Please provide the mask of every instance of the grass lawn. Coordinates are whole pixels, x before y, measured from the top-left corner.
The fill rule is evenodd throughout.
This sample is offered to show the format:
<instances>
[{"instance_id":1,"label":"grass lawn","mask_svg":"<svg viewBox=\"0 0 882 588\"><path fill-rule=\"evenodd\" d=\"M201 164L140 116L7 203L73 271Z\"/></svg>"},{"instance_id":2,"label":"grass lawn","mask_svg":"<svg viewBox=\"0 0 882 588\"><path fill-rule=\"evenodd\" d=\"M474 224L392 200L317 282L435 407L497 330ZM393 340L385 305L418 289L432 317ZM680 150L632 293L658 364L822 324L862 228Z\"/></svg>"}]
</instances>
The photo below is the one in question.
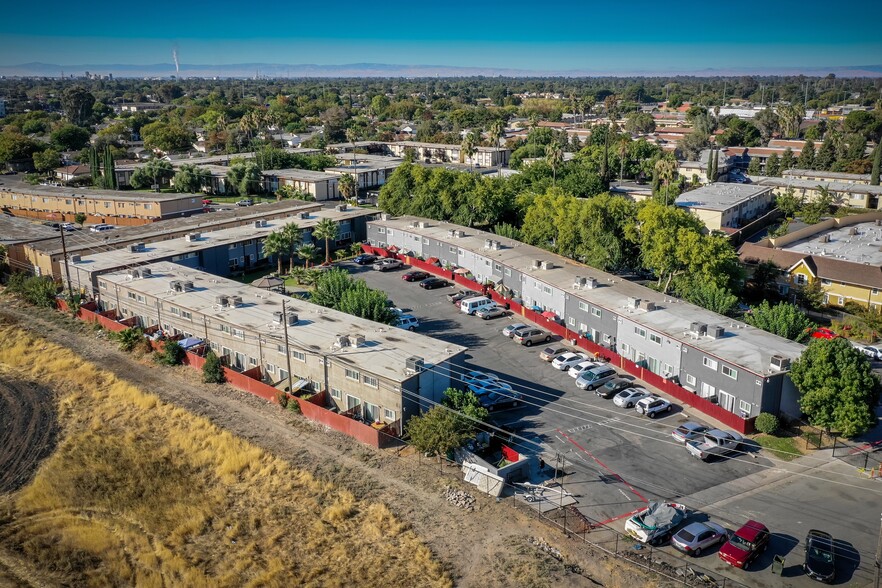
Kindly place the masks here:
<instances>
[{"instance_id":1,"label":"grass lawn","mask_svg":"<svg viewBox=\"0 0 882 588\"><path fill-rule=\"evenodd\" d=\"M795 437L779 437L771 435L760 434L753 438L759 445L770 452L777 458L786 461L790 461L802 455L802 452L797 448Z\"/></svg>"}]
</instances>

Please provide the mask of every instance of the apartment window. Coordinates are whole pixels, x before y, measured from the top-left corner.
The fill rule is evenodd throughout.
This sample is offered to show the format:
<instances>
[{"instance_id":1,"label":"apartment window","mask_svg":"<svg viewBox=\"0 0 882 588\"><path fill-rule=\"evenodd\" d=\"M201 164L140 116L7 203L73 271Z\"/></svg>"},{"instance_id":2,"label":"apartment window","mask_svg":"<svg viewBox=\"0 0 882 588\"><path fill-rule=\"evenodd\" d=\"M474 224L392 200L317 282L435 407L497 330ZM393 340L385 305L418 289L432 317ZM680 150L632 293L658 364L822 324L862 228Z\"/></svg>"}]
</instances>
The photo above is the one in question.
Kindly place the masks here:
<instances>
[{"instance_id":1,"label":"apartment window","mask_svg":"<svg viewBox=\"0 0 882 588\"><path fill-rule=\"evenodd\" d=\"M688 374L686 374L685 379L686 383L691 386L695 386L696 382L696 378L692 375Z\"/></svg>"},{"instance_id":2,"label":"apartment window","mask_svg":"<svg viewBox=\"0 0 882 588\"><path fill-rule=\"evenodd\" d=\"M170 309L169 310L172 315L180 316L180 309L176 307L170 307Z\"/></svg>"},{"instance_id":3,"label":"apartment window","mask_svg":"<svg viewBox=\"0 0 882 588\"><path fill-rule=\"evenodd\" d=\"M104 207L106 208L110 208L110 202L104 202Z\"/></svg>"},{"instance_id":4,"label":"apartment window","mask_svg":"<svg viewBox=\"0 0 882 588\"><path fill-rule=\"evenodd\" d=\"M351 380L358 381L360 380L360 375L358 371L353 370L349 369L345 369L345 376L346 378Z\"/></svg>"},{"instance_id":5,"label":"apartment window","mask_svg":"<svg viewBox=\"0 0 882 588\"><path fill-rule=\"evenodd\" d=\"M737 370L725 365L723 365L720 370L722 374L734 380L737 380L737 374L738 374Z\"/></svg>"},{"instance_id":6,"label":"apartment window","mask_svg":"<svg viewBox=\"0 0 882 588\"><path fill-rule=\"evenodd\" d=\"M218 328L219 328L220 331L225 333L230 334L231 330L229 326L224 324L220 324Z\"/></svg>"},{"instance_id":7,"label":"apartment window","mask_svg":"<svg viewBox=\"0 0 882 588\"><path fill-rule=\"evenodd\" d=\"M257 358L249 357L248 360L250 366L256 366L257 364Z\"/></svg>"},{"instance_id":8,"label":"apartment window","mask_svg":"<svg viewBox=\"0 0 882 588\"><path fill-rule=\"evenodd\" d=\"M806 282L806 278L804 274L796 274L795 279L796 277L796 284L799 285L804 285Z\"/></svg>"},{"instance_id":9,"label":"apartment window","mask_svg":"<svg viewBox=\"0 0 882 588\"><path fill-rule=\"evenodd\" d=\"M576 323L575 318L569 316L568 323L571 326L575 326Z\"/></svg>"},{"instance_id":10,"label":"apartment window","mask_svg":"<svg viewBox=\"0 0 882 588\"><path fill-rule=\"evenodd\" d=\"M136 297L137 301L141 303L145 303L146 301L145 297L143 295L137 294Z\"/></svg>"},{"instance_id":11,"label":"apartment window","mask_svg":"<svg viewBox=\"0 0 882 588\"><path fill-rule=\"evenodd\" d=\"M647 334L646 330L640 327L635 327L634 330L635 334L640 337L645 339Z\"/></svg>"},{"instance_id":12,"label":"apartment window","mask_svg":"<svg viewBox=\"0 0 882 588\"><path fill-rule=\"evenodd\" d=\"M237 248L241 245L234 243L228 245L228 249L232 250Z\"/></svg>"},{"instance_id":13,"label":"apartment window","mask_svg":"<svg viewBox=\"0 0 882 588\"><path fill-rule=\"evenodd\" d=\"M377 405L365 402L362 409L362 415L365 421L370 422L375 422L379 421L379 408Z\"/></svg>"},{"instance_id":14,"label":"apartment window","mask_svg":"<svg viewBox=\"0 0 882 588\"><path fill-rule=\"evenodd\" d=\"M366 385L374 388L378 388L378 379L372 376L364 375L362 379L363 383Z\"/></svg>"},{"instance_id":15,"label":"apartment window","mask_svg":"<svg viewBox=\"0 0 882 588\"><path fill-rule=\"evenodd\" d=\"M393 231L391 228L387 230L387 235L390 237L394 235Z\"/></svg>"},{"instance_id":16,"label":"apartment window","mask_svg":"<svg viewBox=\"0 0 882 588\"><path fill-rule=\"evenodd\" d=\"M580 301L578 304L579 310L586 312L589 312L590 308L588 304Z\"/></svg>"},{"instance_id":17,"label":"apartment window","mask_svg":"<svg viewBox=\"0 0 882 588\"><path fill-rule=\"evenodd\" d=\"M306 361L306 357L304 353L297 351L292 351L291 356L295 359L299 361L304 362Z\"/></svg>"},{"instance_id":18,"label":"apartment window","mask_svg":"<svg viewBox=\"0 0 882 588\"><path fill-rule=\"evenodd\" d=\"M276 369L276 367L272 364L267 364L266 367L266 371L269 373L274 374Z\"/></svg>"},{"instance_id":19,"label":"apartment window","mask_svg":"<svg viewBox=\"0 0 882 588\"><path fill-rule=\"evenodd\" d=\"M622 343L620 347L621 349L622 355L627 356L628 356L630 351L630 347L627 343Z\"/></svg>"},{"instance_id":20,"label":"apartment window","mask_svg":"<svg viewBox=\"0 0 882 588\"><path fill-rule=\"evenodd\" d=\"M289 378L289 374L285 369L281 368L279 368L279 376L280 380L286 380ZM237 356L238 358L238 353Z\"/></svg>"},{"instance_id":21,"label":"apartment window","mask_svg":"<svg viewBox=\"0 0 882 588\"><path fill-rule=\"evenodd\" d=\"M396 419L396 412L387 408L384 408L384 420L388 422L394 422Z\"/></svg>"},{"instance_id":22,"label":"apartment window","mask_svg":"<svg viewBox=\"0 0 882 588\"><path fill-rule=\"evenodd\" d=\"M193 321L192 320L192 313L188 311L181 311L181 314L182 318Z\"/></svg>"},{"instance_id":23,"label":"apartment window","mask_svg":"<svg viewBox=\"0 0 882 588\"><path fill-rule=\"evenodd\" d=\"M718 366L718 362L715 360L708 357L704 357L703 360L703 365L708 368L713 370L717 370Z\"/></svg>"},{"instance_id":24,"label":"apartment window","mask_svg":"<svg viewBox=\"0 0 882 588\"><path fill-rule=\"evenodd\" d=\"M749 402L740 399L739 404L739 410L744 413L748 415L750 415L752 408L752 404Z\"/></svg>"},{"instance_id":25,"label":"apartment window","mask_svg":"<svg viewBox=\"0 0 882 588\"><path fill-rule=\"evenodd\" d=\"M107 287L105 282L101 281L99 281L99 288L102 289L106 289Z\"/></svg>"},{"instance_id":26,"label":"apartment window","mask_svg":"<svg viewBox=\"0 0 882 588\"><path fill-rule=\"evenodd\" d=\"M429 243L430 243L428 238L423 238L422 240L422 244L425 245L429 245Z\"/></svg>"},{"instance_id":27,"label":"apartment window","mask_svg":"<svg viewBox=\"0 0 882 588\"><path fill-rule=\"evenodd\" d=\"M592 315L598 318L602 317L601 316L601 310L598 308L596 308L592 307L591 312Z\"/></svg>"},{"instance_id":28,"label":"apartment window","mask_svg":"<svg viewBox=\"0 0 882 588\"><path fill-rule=\"evenodd\" d=\"M660 335L654 333L650 333L649 336L649 340L654 343L661 345L662 341L662 339Z\"/></svg>"},{"instance_id":29,"label":"apartment window","mask_svg":"<svg viewBox=\"0 0 882 588\"><path fill-rule=\"evenodd\" d=\"M513 274L511 274L511 270L510 268L506 268L504 271L504 275L507 277L509 277Z\"/></svg>"},{"instance_id":30,"label":"apartment window","mask_svg":"<svg viewBox=\"0 0 882 588\"><path fill-rule=\"evenodd\" d=\"M385 228L383 227L379 227L378 229L378 233L381 234L385 234L386 232Z\"/></svg>"},{"instance_id":31,"label":"apartment window","mask_svg":"<svg viewBox=\"0 0 882 588\"><path fill-rule=\"evenodd\" d=\"M840 306L844 305L845 299L843 296L839 296L838 299L838 305L840 305Z\"/></svg>"},{"instance_id":32,"label":"apartment window","mask_svg":"<svg viewBox=\"0 0 882 588\"><path fill-rule=\"evenodd\" d=\"M241 329L236 328L232 328L231 330L233 336L240 339L244 339L244 331Z\"/></svg>"},{"instance_id":33,"label":"apartment window","mask_svg":"<svg viewBox=\"0 0 882 588\"><path fill-rule=\"evenodd\" d=\"M331 394L332 398L339 400L342 399L342 391L338 389L334 388L331 389Z\"/></svg>"},{"instance_id":34,"label":"apartment window","mask_svg":"<svg viewBox=\"0 0 882 588\"><path fill-rule=\"evenodd\" d=\"M874 295L878 295L879 291L877 288L873 288L871 292L873 296Z\"/></svg>"},{"instance_id":35,"label":"apartment window","mask_svg":"<svg viewBox=\"0 0 882 588\"><path fill-rule=\"evenodd\" d=\"M494 271L498 271L496 272L502 271L502 266L499 264L494 264Z\"/></svg>"},{"instance_id":36,"label":"apartment window","mask_svg":"<svg viewBox=\"0 0 882 588\"><path fill-rule=\"evenodd\" d=\"M831 281L828 279L823 279L822 282L823 285L831 285Z\"/></svg>"},{"instance_id":37,"label":"apartment window","mask_svg":"<svg viewBox=\"0 0 882 588\"><path fill-rule=\"evenodd\" d=\"M152 209L152 204L146 203L148 204L144 204L144 206L145 210L149 210Z\"/></svg>"},{"instance_id":38,"label":"apartment window","mask_svg":"<svg viewBox=\"0 0 882 588\"><path fill-rule=\"evenodd\" d=\"M127 297L134 300L135 298L136 300L136 296L134 292L127 292Z\"/></svg>"},{"instance_id":39,"label":"apartment window","mask_svg":"<svg viewBox=\"0 0 882 588\"><path fill-rule=\"evenodd\" d=\"M551 287L547 286L543 286L543 289L544 293L549 294L553 293Z\"/></svg>"},{"instance_id":40,"label":"apartment window","mask_svg":"<svg viewBox=\"0 0 882 588\"><path fill-rule=\"evenodd\" d=\"M702 383L701 390L701 397L706 398L712 397L716 395L716 391L715 387L707 383Z\"/></svg>"},{"instance_id":41,"label":"apartment window","mask_svg":"<svg viewBox=\"0 0 882 588\"><path fill-rule=\"evenodd\" d=\"M455 253L457 252L457 248L454 246L449 246L449 252L451 253Z\"/></svg>"},{"instance_id":42,"label":"apartment window","mask_svg":"<svg viewBox=\"0 0 882 588\"><path fill-rule=\"evenodd\" d=\"M66 199L65 202L66 205L70 205L72 204L72 200L68 199ZM13 199L17 199L18 198L14 196Z\"/></svg>"}]
</instances>

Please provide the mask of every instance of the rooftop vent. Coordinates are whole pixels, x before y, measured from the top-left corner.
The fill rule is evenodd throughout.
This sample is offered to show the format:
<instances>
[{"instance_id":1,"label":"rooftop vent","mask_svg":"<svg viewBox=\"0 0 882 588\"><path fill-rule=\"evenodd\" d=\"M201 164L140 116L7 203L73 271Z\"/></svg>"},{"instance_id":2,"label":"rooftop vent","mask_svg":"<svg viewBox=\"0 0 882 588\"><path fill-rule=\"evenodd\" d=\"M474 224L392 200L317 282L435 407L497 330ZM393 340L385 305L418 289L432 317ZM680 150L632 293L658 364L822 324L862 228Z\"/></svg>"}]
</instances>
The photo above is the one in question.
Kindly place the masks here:
<instances>
[{"instance_id":1,"label":"rooftop vent","mask_svg":"<svg viewBox=\"0 0 882 588\"><path fill-rule=\"evenodd\" d=\"M638 307L646 311L652 311L656 309L656 305L653 301L645 300L641 300Z\"/></svg>"},{"instance_id":2,"label":"rooftop vent","mask_svg":"<svg viewBox=\"0 0 882 588\"><path fill-rule=\"evenodd\" d=\"M492 242L491 240L491 250L499 250L503 247L502 246L501 242L497 240L493 240Z\"/></svg>"},{"instance_id":3,"label":"rooftop vent","mask_svg":"<svg viewBox=\"0 0 882 588\"><path fill-rule=\"evenodd\" d=\"M196 288L194 288L194 283L191 281L184 281L182 284L183 289L185 292L192 291Z\"/></svg>"},{"instance_id":4,"label":"rooftop vent","mask_svg":"<svg viewBox=\"0 0 882 588\"><path fill-rule=\"evenodd\" d=\"M419 221L418 223L418 227L422 229L428 228L430 224L424 221Z\"/></svg>"},{"instance_id":5,"label":"rooftop vent","mask_svg":"<svg viewBox=\"0 0 882 588\"><path fill-rule=\"evenodd\" d=\"M406 359L406 364L405 368L407 373L419 373L423 371L424 367L424 359L420 357L416 356L411 356Z\"/></svg>"},{"instance_id":6,"label":"rooftop vent","mask_svg":"<svg viewBox=\"0 0 882 588\"><path fill-rule=\"evenodd\" d=\"M491 249L493 242L491 239L485 239L484 242L484 248L487 249Z\"/></svg>"},{"instance_id":7,"label":"rooftop vent","mask_svg":"<svg viewBox=\"0 0 882 588\"><path fill-rule=\"evenodd\" d=\"M852 236L857 235L857 228L855 227L850 227L848 231L848 235Z\"/></svg>"},{"instance_id":8,"label":"rooftop vent","mask_svg":"<svg viewBox=\"0 0 882 588\"><path fill-rule=\"evenodd\" d=\"M830 241L830 236L829 234L825 234L821 236L820 241L822 243L829 243Z\"/></svg>"},{"instance_id":9,"label":"rooftop vent","mask_svg":"<svg viewBox=\"0 0 882 588\"><path fill-rule=\"evenodd\" d=\"M335 346L340 348L349 346L348 335L339 335L339 334L335 336Z\"/></svg>"},{"instance_id":10,"label":"rooftop vent","mask_svg":"<svg viewBox=\"0 0 882 588\"><path fill-rule=\"evenodd\" d=\"M299 218L302 219L308 219L310 216L308 211L306 212L300 212L299 214ZM387 219L382 219L385 220Z\"/></svg>"},{"instance_id":11,"label":"rooftop vent","mask_svg":"<svg viewBox=\"0 0 882 588\"><path fill-rule=\"evenodd\" d=\"M544 270L549 270L554 268L555 266L553 262L551 261L542 261L541 264L541 268Z\"/></svg>"},{"instance_id":12,"label":"rooftop vent","mask_svg":"<svg viewBox=\"0 0 882 588\"><path fill-rule=\"evenodd\" d=\"M585 288L589 289L593 289L597 288L598 284L597 280L596 279L592 277L587 277L586 280L585 284Z\"/></svg>"},{"instance_id":13,"label":"rooftop vent","mask_svg":"<svg viewBox=\"0 0 882 588\"><path fill-rule=\"evenodd\" d=\"M455 237L457 232L456 230L450 229L447 232L447 236L451 238Z\"/></svg>"},{"instance_id":14,"label":"rooftop vent","mask_svg":"<svg viewBox=\"0 0 882 588\"><path fill-rule=\"evenodd\" d=\"M707 335L707 324L699 322L692 322L690 325L690 333L697 336Z\"/></svg>"},{"instance_id":15,"label":"rooftop vent","mask_svg":"<svg viewBox=\"0 0 882 588\"><path fill-rule=\"evenodd\" d=\"M148 268L145 268L141 270L142 274L142 277L145 278L152 276L152 270Z\"/></svg>"},{"instance_id":16,"label":"rooftop vent","mask_svg":"<svg viewBox=\"0 0 882 588\"><path fill-rule=\"evenodd\" d=\"M380 220L384 221L388 221L391 219L391 215L390 215L387 213L381 213L380 216Z\"/></svg>"},{"instance_id":17,"label":"rooftop vent","mask_svg":"<svg viewBox=\"0 0 882 588\"><path fill-rule=\"evenodd\" d=\"M79 255L71 255L70 257L70 261L73 263L77 263L81 262L81 256Z\"/></svg>"},{"instance_id":18,"label":"rooftop vent","mask_svg":"<svg viewBox=\"0 0 882 588\"><path fill-rule=\"evenodd\" d=\"M127 276L131 279L141 278L140 277L140 271L137 269L129 269L127 272Z\"/></svg>"},{"instance_id":19,"label":"rooftop vent","mask_svg":"<svg viewBox=\"0 0 882 588\"><path fill-rule=\"evenodd\" d=\"M780 355L771 355L770 362L770 368L774 370L781 371L788 369L790 366L790 359Z\"/></svg>"},{"instance_id":20,"label":"rooftop vent","mask_svg":"<svg viewBox=\"0 0 882 588\"><path fill-rule=\"evenodd\" d=\"M627 308L632 309L636 309L639 307L641 300L640 298L632 297L628 297L627 306Z\"/></svg>"},{"instance_id":21,"label":"rooftop vent","mask_svg":"<svg viewBox=\"0 0 882 588\"><path fill-rule=\"evenodd\" d=\"M725 334L725 330L723 326L711 326L708 330L708 336L713 339L721 339Z\"/></svg>"},{"instance_id":22,"label":"rooftop vent","mask_svg":"<svg viewBox=\"0 0 882 588\"><path fill-rule=\"evenodd\" d=\"M239 296L231 296L229 297L228 298L228 306L231 307L237 307L242 305L243 301L241 297Z\"/></svg>"},{"instance_id":23,"label":"rooftop vent","mask_svg":"<svg viewBox=\"0 0 882 588\"><path fill-rule=\"evenodd\" d=\"M178 292L182 292L183 290L183 286L181 281L177 280L173 280L169 282L169 288L171 291Z\"/></svg>"},{"instance_id":24,"label":"rooftop vent","mask_svg":"<svg viewBox=\"0 0 882 588\"><path fill-rule=\"evenodd\" d=\"M585 287L586 283L586 278L580 276L576 276L573 283L573 288L577 288L576 289Z\"/></svg>"},{"instance_id":25,"label":"rooftop vent","mask_svg":"<svg viewBox=\"0 0 882 588\"><path fill-rule=\"evenodd\" d=\"M215 297L215 302L218 306L222 307L226 307L228 304L228 297L225 295L219 295Z\"/></svg>"},{"instance_id":26,"label":"rooftop vent","mask_svg":"<svg viewBox=\"0 0 882 588\"><path fill-rule=\"evenodd\" d=\"M458 238L462 238L465 237L465 232L460 230L455 230L454 233L454 237Z\"/></svg>"},{"instance_id":27,"label":"rooftop vent","mask_svg":"<svg viewBox=\"0 0 882 588\"><path fill-rule=\"evenodd\" d=\"M347 210L347 204L343 203L344 204L341 204L336 207L337 211L343 212Z\"/></svg>"},{"instance_id":28,"label":"rooftop vent","mask_svg":"<svg viewBox=\"0 0 882 588\"><path fill-rule=\"evenodd\" d=\"M197 241L201 238L201 233L195 232L191 233L189 233L185 236L185 240L188 242L192 242Z\"/></svg>"},{"instance_id":29,"label":"rooftop vent","mask_svg":"<svg viewBox=\"0 0 882 588\"><path fill-rule=\"evenodd\" d=\"M349 341L349 345L354 348L357 348L364 345L366 339L363 334L353 334L348 337Z\"/></svg>"},{"instance_id":30,"label":"rooftop vent","mask_svg":"<svg viewBox=\"0 0 882 588\"><path fill-rule=\"evenodd\" d=\"M273 322L279 324L283 323L282 322L283 312L281 311L274 311L273 314Z\"/></svg>"}]
</instances>

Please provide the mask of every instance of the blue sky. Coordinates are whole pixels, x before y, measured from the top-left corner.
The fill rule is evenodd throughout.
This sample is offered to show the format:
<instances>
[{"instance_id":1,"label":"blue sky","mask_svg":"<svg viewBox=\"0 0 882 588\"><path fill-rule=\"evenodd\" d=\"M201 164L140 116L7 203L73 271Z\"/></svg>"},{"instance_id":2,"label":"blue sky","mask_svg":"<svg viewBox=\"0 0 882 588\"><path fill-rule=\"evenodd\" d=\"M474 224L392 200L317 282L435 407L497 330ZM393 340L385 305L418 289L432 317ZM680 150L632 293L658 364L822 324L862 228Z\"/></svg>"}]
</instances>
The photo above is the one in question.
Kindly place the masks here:
<instances>
[{"instance_id":1,"label":"blue sky","mask_svg":"<svg viewBox=\"0 0 882 588\"><path fill-rule=\"evenodd\" d=\"M555 71L576 69L600 71L677 71L710 68L819 67L881 64L882 38L877 27L882 18L882 0L843 0L833 3L816 0L768 0L762 3L676 2L562 0L550 3L518 1L484 3L458 0L397 2L268 0L248 3L223 0L194 3L157 0L127 12L125 3L97 0L84 7L79 3L50 1L17 2L6 5L0 24L0 66L39 62L64 64L146 64L171 62L172 48L178 49L182 64L299 63L331 64L372 63L469 66Z\"/></svg>"}]
</instances>

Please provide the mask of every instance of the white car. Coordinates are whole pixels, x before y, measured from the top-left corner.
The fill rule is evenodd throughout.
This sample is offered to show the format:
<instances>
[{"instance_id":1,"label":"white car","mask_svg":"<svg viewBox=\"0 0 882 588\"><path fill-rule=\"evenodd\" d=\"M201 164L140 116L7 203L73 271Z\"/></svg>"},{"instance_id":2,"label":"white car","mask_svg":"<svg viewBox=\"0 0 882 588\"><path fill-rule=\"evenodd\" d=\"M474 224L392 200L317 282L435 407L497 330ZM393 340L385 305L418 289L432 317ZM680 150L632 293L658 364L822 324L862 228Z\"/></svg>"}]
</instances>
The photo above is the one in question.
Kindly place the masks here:
<instances>
[{"instance_id":1,"label":"white car","mask_svg":"<svg viewBox=\"0 0 882 588\"><path fill-rule=\"evenodd\" d=\"M865 355L871 359L882 359L882 350L878 347L868 346L864 346L861 350Z\"/></svg>"},{"instance_id":2,"label":"white car","mask_svg":"<svg viewBox=\"0 0 882 588\"><path fill-rule=\"evenodd\" d=\"M554 358L551 363L552 367L561 371L565 371L574 366L588 359L587 354L576 352L566 352Z\"/></svg>"},{"instance_id":3,"label":"white car","mask_svg":"<svg viewBox=\"0 0 882 588\"><path fill-rule=\"evenodd\" d=\"M474 385L472 384L484 385L491 382L495 382L499 379L497 375L478 371L471 371L461 376L462 382L467 386Z\"/></svg>"},{"instance_id":4,"label":"white car","mask_svg":"<svg viewBox=\"0 0 882 588\"><path fill-rule=\"evenodd\" d=\"M490 306L480 309L475 312L475 316L482 319L487 320L494 318L503 316L507 314L506 308L498 305L493 305L495 306Z\"/></svg>"},{"instance_id":5,"label":"white car","mask_svg":"<svg viewBox=\"0 0 882 588\"><path fill-rule=\"evenodd\" d=\"M639 400L635 407L636 412L653 419L661 413L666 412L670 412L672 409L672 404L667 400L657 396L649 396Z\"/></svg>"},{"instance_id":6,"label":"white car","mask_svg":"<svg viewBox=\"0 0 882 588\"><path fill-rule=\"evenodd\" d=\"M586 371L595 367L602 365L601 363L591 360L583 360L575 365L571 366L568 371L568 375L573 378L576 379Z\"/></svg>"},{"instance_id":7,"label":"white car","mask_svg":"<svg viewBox=\"0 0 882 588\"><path fill-rule=\"evenodd\" d=\"M527 324L521 323L513 323L502 329L501 333L505 336L511 338L514 336L515 331L529 327Z\"/></svg>"},{"instance_id":8,"label":"white car","mask_svg":"<svg viewBox=\"0 0 882 588\"><path fill-rule=\"evenodd\" d=\"M646 389L632 387L621 391L613 398L613 402L617 406L625 408L633 408L638 401L651 395Z\"/></svg>"}]
</instances>

